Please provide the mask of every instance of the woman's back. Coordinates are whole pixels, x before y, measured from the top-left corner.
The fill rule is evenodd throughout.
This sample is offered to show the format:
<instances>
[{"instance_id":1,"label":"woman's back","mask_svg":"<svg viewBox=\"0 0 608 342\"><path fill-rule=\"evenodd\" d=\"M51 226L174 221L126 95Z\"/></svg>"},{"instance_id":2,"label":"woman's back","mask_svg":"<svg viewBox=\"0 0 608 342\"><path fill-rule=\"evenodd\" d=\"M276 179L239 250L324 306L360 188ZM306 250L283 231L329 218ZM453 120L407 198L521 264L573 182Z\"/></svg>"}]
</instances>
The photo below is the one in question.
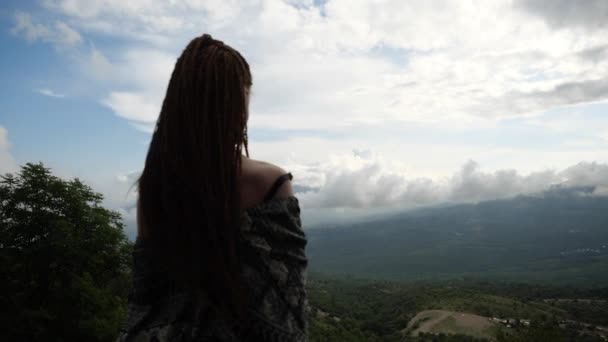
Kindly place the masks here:
<instances>
[{"instance_id":1,"label":"woman's back","mask_svg":"<svg viewBox=\"0 0 608 342\"><path fill-rule=\"evenodd\" d=\"M130 297L128 319L119 340L200 341L306 341L307 322L306 311L305 273L307 262L305 254L306 238L301 226L299 202L288 190L291 174L280 174L269 188L261 202L244 210L242 216L240 249L242 253L242 276L251 296L247 310L246 320L228 321L219 314L205 294L183 293L168 295L166 276L146 258L146 241L141 237L137 239L134 252L134 287ZM277 173L277 167L252 162L251 172L243 178L250 183L249 194L244 195L244 199L258 197L265 179ZM253 182L257 178L258 186Z\"/></svg>"}]
</instances>

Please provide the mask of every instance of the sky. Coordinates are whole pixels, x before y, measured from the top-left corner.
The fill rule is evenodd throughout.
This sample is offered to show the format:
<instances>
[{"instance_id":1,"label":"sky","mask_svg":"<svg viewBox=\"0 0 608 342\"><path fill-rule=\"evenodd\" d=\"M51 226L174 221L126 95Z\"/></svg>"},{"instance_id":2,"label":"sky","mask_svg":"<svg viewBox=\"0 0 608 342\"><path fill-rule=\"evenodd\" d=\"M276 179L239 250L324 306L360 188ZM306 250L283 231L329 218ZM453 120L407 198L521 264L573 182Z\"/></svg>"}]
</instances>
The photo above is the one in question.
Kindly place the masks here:
<instances>
[{"instance_id":1,"label":"sky","mask_svg":"<svg viewBox=\"0 0 608 342\"><path fill-rule=\"evenodd\" d=\"M604 0L363 1L353 0L204 0L153 1L149 0L42 0L38 1L3 1L0 7L0 166L0 173L16 171L23 163L41 161L60 177L79 177L105 196L105 205L122 213L133 235L135 193L131 188L141 170L153 128L175 60L190 40L206 32L240 51L252 67L253 81L249 127L250 157L277 164L294 175L294 188L302 206L304 226L322 225L389 211L444 203L471 202L536 193L555 186L595 186L592 196L608 196L608 3Z\"/></svg>"}]
</instances>

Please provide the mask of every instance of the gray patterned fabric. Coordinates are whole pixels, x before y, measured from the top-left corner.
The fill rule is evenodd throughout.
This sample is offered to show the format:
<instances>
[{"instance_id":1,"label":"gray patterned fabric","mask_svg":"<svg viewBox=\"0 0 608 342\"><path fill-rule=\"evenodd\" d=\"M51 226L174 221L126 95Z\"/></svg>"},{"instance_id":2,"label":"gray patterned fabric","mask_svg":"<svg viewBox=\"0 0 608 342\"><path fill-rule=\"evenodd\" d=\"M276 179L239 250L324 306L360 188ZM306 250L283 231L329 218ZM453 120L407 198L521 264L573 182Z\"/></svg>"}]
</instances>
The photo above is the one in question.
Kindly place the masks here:
<instances>
[{"instance_id":1,"label":"gray patterned fabric","mask_svg":"<svg viewBox=\"0 0 608 342\"><path fill-rule=\"evenodd\" d=\"M204 296L199 298L186 294L169 296L164 294L161 278L144 256L145 241L137 239L134 252L134 285L129 298L128 316L118 341L294 341L307 341L307 317L306 313L307 299L305 289L307 260L305 254L306 238L301 226L299 202L296 197L291 196L286 199L271 199L243 212L242 221L242 232L247 258L243 262L243 276L246 284L250 284L254 300L249 308L249 321L236 323L219 319L213 314L214 310Z\"/></svg>"}]
</instances>

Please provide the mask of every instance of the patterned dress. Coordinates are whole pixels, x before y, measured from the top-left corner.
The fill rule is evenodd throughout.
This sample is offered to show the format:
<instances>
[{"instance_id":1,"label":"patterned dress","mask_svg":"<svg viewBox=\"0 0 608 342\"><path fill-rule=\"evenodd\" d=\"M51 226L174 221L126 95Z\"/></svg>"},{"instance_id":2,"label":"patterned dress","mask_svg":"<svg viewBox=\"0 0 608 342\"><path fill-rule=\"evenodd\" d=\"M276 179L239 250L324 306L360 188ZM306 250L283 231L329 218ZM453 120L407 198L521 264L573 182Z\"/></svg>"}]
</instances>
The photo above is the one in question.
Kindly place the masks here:
<instances>
[{"instance_id":1,"label":"patterned dress","mask_svg":"<svg viewBox=\"0 0 608 342\"><path fill-rule=\"evenodd\" d=\"M214 310L204 296L196 298L186 293L179 295L163 295L163 280L145 257L146 242L138 238L133 254L134 261L133 288L129 296L128 317L117 341L296 341L307 341L307 298L305 288L307 259L305 254L306 238L301 226L299 201L292 196L285 199L273 198L243 212L242 221L242 233L245 255L242 274L254 297L248 309L248 321L239 323L222 320L213 314Z\"/></svg>"}]
</instances>

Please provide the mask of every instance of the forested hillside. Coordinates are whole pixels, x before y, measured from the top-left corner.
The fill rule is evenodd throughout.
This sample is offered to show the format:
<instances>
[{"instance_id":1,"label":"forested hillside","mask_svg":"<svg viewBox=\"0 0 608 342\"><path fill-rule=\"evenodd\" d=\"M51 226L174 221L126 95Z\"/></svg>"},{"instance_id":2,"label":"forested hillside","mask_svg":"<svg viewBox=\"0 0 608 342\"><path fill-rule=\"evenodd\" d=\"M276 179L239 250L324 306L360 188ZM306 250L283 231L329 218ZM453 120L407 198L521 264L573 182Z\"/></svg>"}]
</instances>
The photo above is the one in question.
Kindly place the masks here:
<instances>
[{"instance_id":1,"label":"forested hillside","mask_svg":"<svg viewBox=\"0 0 608 342\"><path fill-rule=\"evenodd\" d=\"M469 278L540 282L591 286L608 284L608 197L591 197L592 188L556 189L537 196L522 196L511 199L417 210L369 222L333 228L308 230L310 269L317 272L375 278L411 280L416 279L440 279Z\"/></svg>"},{"instance_id":2,"label":"forested hillside","mask_svg":"<svg viewBox=\"0 0 608 342\"><path fill-rule=\"evenodd\" d=\"M608 288L588 290L501 282L441 281L411 283L366 280L351 278L333 278L313 273L308 287L310 302L311 341L471 341L475 340L510 341L604 341L608 334ZM425 327L425 319L416 321L417 313L439 312L448 313L443 320L430 327ZM478 321L468 322L464 319L477 316Z\"/></svg>"}]
</instances>

